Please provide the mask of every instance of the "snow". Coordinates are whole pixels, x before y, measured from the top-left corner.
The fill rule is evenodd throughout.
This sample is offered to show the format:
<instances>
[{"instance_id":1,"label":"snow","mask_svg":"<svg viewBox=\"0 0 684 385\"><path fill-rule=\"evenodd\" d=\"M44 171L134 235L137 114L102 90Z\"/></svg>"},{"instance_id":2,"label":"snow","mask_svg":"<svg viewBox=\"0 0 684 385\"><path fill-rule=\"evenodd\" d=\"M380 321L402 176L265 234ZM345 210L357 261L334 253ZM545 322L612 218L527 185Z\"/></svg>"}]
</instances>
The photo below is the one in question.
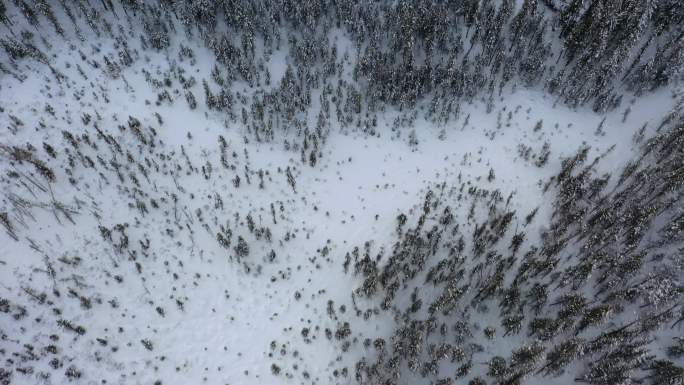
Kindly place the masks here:
<instances>
[{"instance_id":1,"label":"snow","mask_svg":"<svg viewBox=\"0 0 684 385\"><path fill-rule=\"evenodd\" d=\"M634 152L630 136L645 122L650 130L670 105L667 91L637 100L625 125L619 113L609 114L604 125L605 137L593 135L603 116L568 109L533 91L519 91L505 98L492 113L486 115L484 104L472 104L460 116L470 115L468 126L462 128L463 120L446 125L446 139L437 139L441 128L420 118L416 123L419 146L409 147L405 137L389 137L391 123L399 113L389 111L381 118L377 137L356 133L342 134L333 129L321 161L314 168L302 166L295 155L274 144L244 143L241 126L224 127L222 120L202 107L191 112L180 99L172 106L147 107L142 101L155 98L137 68L123 74L136 93L126 93L121 80L107 80L102 73L88 80L96 84L106 84L110 103L100 103L86 92L78 107L73 106L68 90L52 100L58 119L47 122L48 128L35 130L45 98L41 74L33 72L23 84L4 77L0 99L11 102L4 107L25 121L17 136L3 132L2 143L15 144L49 142L61 152L59 130L93 135L92 125L83 127L78 116L84 112L101 114L100 128L109 127L110 134L131 115L159 131L160 153L179 155L182 145L196 168L209 159L216 173L206 182L200 174L177 173L177 182L185 191L181 200L189 217L201 208L207 217L234 223L233 213L252 214L258 225L270 223L270 203L284 207L273 230L273 243L255 242L249 258L262 266L261 274L243 272L194 218L192 237L178 228L178 237L167 238L163 230L171 225L167 217L156 211L140 217L121 188L103 185L94 172L78 175L80 189L74 190L64 182L54 185L56 195L69 204L82 199L76 225L56 223L45 211L21 230L45 251L41 254L5 237L0 254L5 256L0 269L5 295L22 301L21 281L43 288L51 287L46 277L29 269L42 264L42 259L81 256L85 285L106 304L81 313L73 301L64 300L65 314L81 314L71 321L87 326L89 336L102 336L121 348L116 352L93 343L93 339L75 338L68 343L71 354L89 358L85 381L104 379L109 383L194 382L201 377L210 383L288 383L287 378L271 376L269 351L285 371L300 376L291 366L297 364L322 383L332 382L331 367L351 366L360 357L343 356L343 365L332 359L339 354L335 345L324 343L323 328L337 325L322 312L328 300L351 309L350 294L358 284L341 270L345 253L369 240L389 248L396 224L396 216L408 209L415 209L429 186L437 182L476 181L522 198L513 201L519 213L527 213L539 205L550 215L539 184L559 168L559 158L573 154L584 143L595 147L595 155L613 143L617 147L602 165L617 169ZM129 223L127 231L132 243L147 239L153 246L140 277L124 255L101 243L97 224ZM232 174L218 167L218 135L223 135L238 155L237 166L270 171L265 190L257 189L254 175L251 185L234 189L229 179ZM541 168L518 157L517 144L526 142L537 152L545 141L550 142L551 156L548 166ZM175 189L172 177L156 173L147 192L160 198ZM293 192L278 167L296 167L297 193ZM354 334L377 333L382 322L353 324ZM137 159L158 156L137 150L135 139L119 136ZM305 344L300 334L302 327L321 328L312 332L313 343ZM153 359L138 341L146 337L154 343ZM211 207L214 192L224 198L224 210ZM271 247L277 252L276 264L261 262ZM67 63L74 53L62 51L57 61ZM492 183L484 182L491 167L498 173ZM115 284L111 276L116 272L124 277L123 285ZM118 309L105 309L110 298L119 301ZM532 132L536 122L541 119L545 128L539 133ZM325 246L331 250L326 259L315 251ZM294 241L282 242L287 230L296 235ZM82 79L71 90L89 89ZM158 112L165 122L159 126L151 112ZM497 114L500 110L505 124L497 129ZM49 318L49 308L31 317ZM484 349L505 351L511 348L489 345ZM176 309L175 298L184 300L184 310ZM166 309L163 318L153 310L156 305ZM40 323L30 322L25 326L40 331ZM71 284L59 281L56 286L63 290ZM60 276L67 276L69 270L60 266ZM504 120L508 111L514 111L511 121ZM171 272L179 274L179 280L170 279ZM58 180L64 180L63 170L58 170ZM200 74L211 67L200 65ZM285 344L285 357L278 351ZM268 346L276 340L275 352ZM295 290L303 296L297 301Z\"/></svg>"},{"instance_id":2,"label":"snow","mask_svg":"<svg viewBox=\"0 0 684 385\"><path fill-rule=\"evenodd\" d=\"M632 135L646 123L648 138L674 102L668 89L636 99L624 123L622 109L600 116L585 108L569 109L538 90L507 90L489 114L484 101L463 106L458 120L442 125L427 121L421 112L411 128L416 130L418 145L409 145L409 129L393 130L392 124L402 113L391 109L379 115L377 135L340 127L335 121L315 168L300 162L298 152L286 150L281 142L259 143L248 137L244 126L205 108L202 97L196 110L189 110L176 79L175 103L155 105L157 93L145 80L143 69L158 79L169 67L166 54L144 53L150 60L140 60L114 80L102 71L87 68L88 80L77 74L77 52L55 42L56 64L69 80L59 85L40 69L31 67L22 83L8 76L0 77L0 98L3 109L0 126L10 126L10 113L24 121L16 134L2 130L0 144L22 146L31 143L46 160L42 142L52 145L60 156L58 163L50 162L58 178L50 187L55 199L75 209L74 223L48 205L51 193L35 191L34 197L21 184L3 185L3 211L12 206L8 197L13 192L35 203L34 218L16 216L21 242L0 233L0 296L28 307L32 301L22 289L28 287L47 292L58 289L61 294L54 306L30 306L30 316L20 322L0 324L2 332L17 342L27 329L35 344L44 344L56 329L54 308L59 308L66 319L87 329L85 337L63 332L60 350L83 371L82 383L151 384L158 380L164 383L257 384L300 383L306 370L315 384L350 383L364 337L389 335L390 314L380 314L368 322L340 313L342 304L352 313L351 294L361 279L343 272L345 254L371 240L374 252L393 247L397 215L419 211L426 191L443 181L454 187L462 181L517 197L510 202L520 218L539 206L538 220L525 242L534 243L552 211L551 199L541 191L544 183L559 170L561 159L589 144L592 158L615 146L600 164L601 172L618 171L637 151ZM124 165L127 183L119 183L111 165L104 180L96 169L81 166L82 156L76 156L76 187L68 182L65 153L70 146L62 137L62 129L78 137L85 133L101 148L104 160L116 159ZM203 95L201 79L208 78L214 62L207 50L197 49L197 66L177 62L199 81L191 89L196 96ZM99 226L111 229L123 223L131 245L151 244L135 255L103 240ZM337 344L327 342L324 329L336 330L342 320L350 320L356 348L344 355ZM130 115L140 120L146 136L151 126L157 133L153 153L124 127ZM550 148L549 164L539 167L519 155L519 144L530 146L532 154L538 154L545 142ZM270 55L271 84L279 82L289 58L282 49ZM487 352L506 356L521 339L511 338L506 343L482 341ZM112 41L89 41L80 47L92 59L111 49ZM124 154L112 154L95 132L94 124L120 142ZM250 213L258 227L268 226L273 234L270 242L250 234L245 218ZM239 235L248 240L250 249L245 265L236 261L232 249ZM234 230L231 250L223 249L215 239L221 224ZM159 171L148 165L149 181L125 159L127 150L136 163L157 162ZM226 139L232 171L220 165L219 135ZM90 297L93 303L90 309L68 294L69 287ZM251 184L244 179L244 169L266 171L264 189L260 189L258 174L250 174ZM348 379L333 378L332 370L349 367ZM288 166L294 171L296 191L288 184L285 170ZM98 152L80 141L80 149L94 160ZM335 305L338 321L324 312L330 299ZM57 269L55 282L45 272L47 260ZM198 170L209 161L213 168L208 180ZM143 214L133 204L135 198L146 202L148 212ZM79 266L71 266L58 259L81 257ZM127 175L135 171L142 187L136 189ZM5 175L16 167L3 160L0 169ZM43 112L47 102L55 108L54 118ZM36 370L50 371L47 361L36 363ZM270 372L273 362L283 370L277 377ZM302 328L311 328L309 344L302 336ZM149 339L154 346L151 353L139 341ZM35 383L36 377L24 376L17 383ZM85 125L80 118L86 112L94 117ZM486 181L490 168L497 172L494 181ZM271 249L277 254L274 263L266 260ZM232 181L237 174L243 179L237 189ZM160 202L160 209L151 208L150 198ZM459 216L467 215L468 203L464 203ZM66 383L67 379L54 377L52 383ZM595 132L605 117L602 135ZM277 225L273 223L271 204L275 208ZM544 129L532 131L540 119ZM223 207L216 206L216 195L222 199ZM135 261L143 267L138 274Z\"/></svg>"}]
</instances>

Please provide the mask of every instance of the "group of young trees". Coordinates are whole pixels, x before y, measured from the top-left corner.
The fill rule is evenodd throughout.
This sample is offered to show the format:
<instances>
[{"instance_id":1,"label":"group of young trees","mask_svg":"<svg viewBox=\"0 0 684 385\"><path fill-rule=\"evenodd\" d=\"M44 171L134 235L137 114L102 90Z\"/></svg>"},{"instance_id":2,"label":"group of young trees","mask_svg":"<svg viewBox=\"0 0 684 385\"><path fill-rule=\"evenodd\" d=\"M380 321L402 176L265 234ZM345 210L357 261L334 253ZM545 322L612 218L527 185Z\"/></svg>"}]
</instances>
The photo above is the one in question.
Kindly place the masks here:
<instances>
[{"instance_id":1,"label":"group of young trees","mask_svg":"<svg viewBox=\"0 0 684 385\"><path fill-rule=\"evenodd\" d=\"M488 0L371 2L318 0L296 1L169 1L37 2L35 9L24 0L14 0L0 9L7 32L0 42L10 60L0 61L2 72L19 76L15 61L30 57L50 67L57 78L64 77L51 64L50 59L32 36L34 31L14 32L22 16L45 40L51 24L59 39L70 37L70 30L83 41L91 34L117 39L119 53L105 58L109 68L130 66L134 57L127 41L131 35L141 38L142 48L171 53L181 44L179 59L187 57L196 62L193 50L182 42L200 40L217 61L211 76L219 91L205 79L201 81L207 108L225 113L229 120L241 120L258 140L273 140L278 132L298 132L298 143L303 146L302 133L307 127L318 143L325 142L325 122L335 118L341 125L372 131L376 113L390 106L408 110L424 101L430 101L432 111L438 111L442 122L458 118L460 104L482 98L491 105L506 87L540 87L571 106L590 104L597 112L618 106L626 90L642 94L681 78L684 13L676 0L566 1L562 2L527 0L518 5L512 0ZM284 49L290 58L282 79L272 79L272 53ZM195 79L191 80L185 95L190 106L198 105L192 90ZM245 84L252 90L244 95L235 89L237 84ZM308 124L320 113L322 120L313 130ZM351 44L332 38L340 30ZM314 150L303 156L308 161L321 155Z\"/></svg>"},{"instance_id":2,"label":"group of young trees","mask_svg":"<svg viewBox=\"0 0 684 385\"><path fill-rule=\"evenodd\" d=\"M522 384L530 376L553 377L570 372L563 378L595 385L650 384L683 384L684 378L680 352L681 339L674 337L684 321L684 292L681 257L684 234L681 209L684 195L683 161L684 117L681 103L662 122L655 137L645 142L634 158L618 175L597 175L596 168L604 154L590 160L588 147L581 148L575 155L564 160L560 172L549 180L546 188L555 192L552 218L539 243L527 241L525 227L534 219L536 209L524 219L510 209L498 191L446 187L446 182L427 193L417 220L398 216L397 239L389 255L374 255L366 243L365 253L356 248L347 261L362 281L352 295L359 317L369 314L361 306L393 313L391 340L366 350L356 367L356 380L365 384L422 383L424 378L432 383L452 384L467 380L469 384ZM486 349L481 341L489 340L523 343L512 350L508 358L496 355L497 347ZM467 204L471 207L466 219L454 214L463 211ZM478 206L488 219L478 223ZM653 340L666 349L652 346Z\"/></svg>"}]
</instances>

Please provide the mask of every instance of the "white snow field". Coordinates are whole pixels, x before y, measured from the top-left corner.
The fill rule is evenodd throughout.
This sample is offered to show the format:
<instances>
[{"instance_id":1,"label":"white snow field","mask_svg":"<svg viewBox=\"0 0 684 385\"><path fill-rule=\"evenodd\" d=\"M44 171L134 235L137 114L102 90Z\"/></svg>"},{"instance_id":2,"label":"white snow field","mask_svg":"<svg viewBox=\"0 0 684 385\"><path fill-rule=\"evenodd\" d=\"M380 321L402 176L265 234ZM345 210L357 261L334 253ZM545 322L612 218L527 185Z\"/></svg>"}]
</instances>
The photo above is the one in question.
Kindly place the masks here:
<instances>
[{"instance_id":1,"label":"white snow field","mask_svg":"<svg viewBox=\"0 0 684 385\"><path fill-rule=\"evenodd\" d=\"M351 308L350 294L359 281L346 277L342 268L345 253L369 240L390 248L398 214L415 210L431 184L463 180L514 195L513 208L524 214L540 206L540 218L550 214L541 184L560 167L560 159L588 143L596 155L616 145L601 166L616 170L633 156L632 136L645 124L650 131L673 105L667 90L636 100L625 124L621 110L602 117L587 109L571 110L536 92L521 90L506 95L488 115L482 103L464 107L461 120L441 126L419 119L414 122L419 145L409 146L406 131L399 137L390 128L399 112L387 111L379 122L377 137L355 132L341 133L334 125L322 158L314 168L301 165L297 154L270 143L244 142L244 126L229 124L202 106L191 111L184 102L158 106L144 102L157 96L145 82L142 69L156 75L167 70L163 58L152 57L112 79L102 72L80 79L73 63L78 53L64 49L55 61L71 80L63 85L43 83L45 75L34 69L23 82L7 77L2 78L3 125L8 125L10 113L23 121L16 134L4 130L1 142L11 146L50 144L59 154L74 150L61 136L64 129L76 137L98 137L95 125L118 141L126 155L102 155L125 164L124 179L136 164L148 161L148 176L139 175L138 187L83 167L69 176L65 164L55 168L57 180L46 190L18 183L3 186L5 206L15 194L35 209L18 219L20 237L30 242L17 242L2 234L0 273L5 297L24 302L31 300L23 290L26 286L45 293L57 289L62 293L59 306L64 314L78 314L68 321L85 327L90 338L66 334L62 343L67 358L81 363L85 381L105 380L109 383L151 383L160 378L172 383L195 383L201 379L209 383L244 384L289 383L288 377L302 379L305 372L320 384L333 382L332 370L352 366L358 357L341 356L336 346L326 343L323 329L338 327L323 311L328 301ZM20 336L22 329L34 333L35 343L50 338L42 325L56 317L51 307L45 307L25 321L2 325L6 336ZM234 252L218 245L214 234L224 224L251 242L244 268L232 261ZM137 138L116 128L131 116L140 120L146 136L153 128L155 148L140 145ZM520 156L518 145L527 145L537 154L547 142L551 153L547 166L539 167ZM247 228L246 215L272 232L271 240L255 239ZM145 244L142 254L132 255L112 244L125 233L129 244ZM98 226L112 229L119 223L125 229L111 242L103 242ZM221 167L219 135L225 138L232 170ZM377 321L367 325L360 321L351 328L361 337L379 327ZM71 299L70 291L87 293L92 308L83 309L78 297ZM50 204L52 198L67 205L71 219ZM271 362L277 362L288 376L272 377ZM209 162L213 166L209 179L194 171ZM297 191L288 184L284 168L292 168ZM150 340L154 347L152 356L139 341ZM48 102L54 109L54 116L40 113ZM301 336L302 328L311 328L309 344ZM139 200L148 206L144 213L133 204ZM83 113L93 116L88 125L80 121ZM489 168L496 170L495 180L487 182ZM54 281L46 270L48 261L55 270ZM259 188L259 170L264 171L264 188ZM237 189L232 181L237 175L244 178ZM542 119L544 129L534 133L535 124ZM603 135L594 134L604 117ZM3 173L12 172L13 166L3 162ZM161 202L158 210L149 206L152 199ZM244 180L245 166L249 170L251 185ZM97 152L83 144L92 160ZM273 223L271 204L275 209L277 225ZM491 346L487 349L509 349L505 346ZM270 250L277 256L268 263ZM201 95L200 84L192 90ZM136 264L144 266L138 274Z\"/></svg>"},{"instance_id":2,"label":"white snow field","mask_svg":"<svg viewBox=\"0 0 684 385\"><path fill-rule=\"evenodd\" d=\"M516 213L507 237L526 229L521 251L540 243L552 220L556 190L544 186L561 170L562 161L589 145L589 158L601 157L595 174L614 173L607 186L614 188L620 170L639 155L642 139L656 135L664 116L677 107L674 86L624 100L619 108L599 115L587 107L570 108L542 90L506 86L490 107L484 98L461 104L456 116L445 123L429 119L430 100L421 101L413 111L384 107L371 130L331 118L325 125L324 143L315 143L320 153L312 163L299 138L302 125L275 132L273 140L258 141L240 111L269 86L253 87L240 79L232 83L234 118L205 106L202 79L211 79L216 60L198 37L173 42L165 51L145 50L132 32L127 43L136 58L129 67L108 68L101 59L117 52L122 43L81 30L84 39L52 40L46 30L38 30L33 40L47 39L52 71L37 61L24 60L0 76L0 139L1 207L6 223L0 234L0 340L6 384L352 384L357 361L374 356L364 339L391 338L400 313L378 311L379 301L357 295L364 278L344 265L356 247L383 266L398 241L397 220L402 213L414 227L429 190L449 202L463 233L468 234L493 215L477 191L501 198L501 206ZM509 336L500 331L494 339L475 337L485 355L507 357L528 338L526 332ZM271 88L278 87L294 59L283 47L266 55ZM349 65L339 69L341 79L351 79L356 49L342 31L332 29L330 39ZM525 384L572 384L580 370L579 366L555 377L532 375ZM308 90L313 107L303 115L302 126L315 127L324 92L321 87ZM498 311L482 310L476 318L473 330L500 324ZM462 378L463 384L487 372L488 363L474 355L473 370ZM461 364L450 361L438 374L454 373ZM182 60L182 45L193 47L193 57ZM199 97L194 108L185 100L187 90ZM664 330L661 338L678 336L680 328ZM537 209L533 221L522 220Z\"/></svg>"}]
</instances>

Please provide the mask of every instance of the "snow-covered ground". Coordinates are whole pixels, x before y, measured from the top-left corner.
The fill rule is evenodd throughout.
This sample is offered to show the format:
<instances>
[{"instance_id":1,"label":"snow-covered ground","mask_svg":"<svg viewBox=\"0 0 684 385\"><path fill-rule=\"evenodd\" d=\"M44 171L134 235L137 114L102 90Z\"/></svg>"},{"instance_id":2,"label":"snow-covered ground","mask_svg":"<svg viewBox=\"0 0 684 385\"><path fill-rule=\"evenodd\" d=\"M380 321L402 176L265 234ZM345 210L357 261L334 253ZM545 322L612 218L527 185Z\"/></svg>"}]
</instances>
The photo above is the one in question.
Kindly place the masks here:
<instances>
[{"instance_id":1,"label":"snow-covered ground","mask_svg":"<svg viewBox=\"0 0 684 385\"><path fill-rule=\"evenodd\" d=\"M123 72L117 80L97 71L80 80L73 62L77 53L63 49L56 60L70 80L59 86L35 70L21 83L7 76L0 80L4 127L12 114L24 122L14 134L4 129L0 142L9 146L30 144L42 152L42 141L52 145L63 164L52 162L57 182L50 184L50 193L6 181L3 204L10 207L8 194L18 194L36 206L49 202L50 195L74 209L73 223L53 208L35 209L17 220L20 242L2 233L0 276L4 298L27 307L33 300L22 290L28 288L42 292L60 291L50 306L32 307L28 317L16 323L2 323L4 335L19 346L24 343L47 344L60 318L85 327L86 335L65 334L59 342L64 368L74 363L83 373L83 383L148 384L158 380L167 383L253 384L298 382L308 377L316 383L333 383L332 370L352 367L360 357L340 353L338 345L327 343L324 329L337 330L339 323L324 311L331 300L339 314L341 306L352 309L350 293L360 282L342 271L345 254L371 240L376 248L391 248L398 214L414 212L429 186L444 182L455 185L463 181L515 196L512 207L523 216L539 206L541 219L550 216L549 200L542 193L542 184L560 168L560 158L572 155L581 145L590 145L595 156L616 145L600 166L615 171L634 154L633 134L647 123L647 137L673 103L666 90L635 101L624 123L621 110L602 117L587 110L570 110L542 94L524 89L504 96L491 113L486 113L484 104L474 103L461 110L461 119L440 127L419 117L414 124L418 144L409 145L407 130L397 136L390 127L399 113L387 110L378 122L377 135L332 130L320 160L313 168L301 163L296 152L286 151L279 143L247 143L243 126L227 123L203 106L191 111L183 101L158 106L144 102L157 96L145 83L141 70L155 71L156 58ZM113 154L130 172L137 173L140 187L118 181L111 170L76 167L74 186L67 181L64 153L75 151L62 136L62 129L78 138L87 134L93 144L105 147L94 126L117 139L129 157ZM250 242L245 267L235 262L232 249L221 248L214 235L225 224ZM125 125L131 115L156 131L153 149L116 126ZM121 223L132 250L119 249L104 241L98 226L111 229ZM382 317L366 324L357 318L351 328L359 338L381 334ZM257 227L267 226L272 233L270 242L251 235L245 218L249 214ZM225 137L233 171L220 165L219 136ZM551 154L545 167L534 165L545 142ZM244 181L236 188L232 180L249 168L251 183ZM81 141L81 151L95 160L97 152ZM211 175L207 180L196 170L211 162ZM131 166L148 161L146 178ZM286 167L292 168L296 189L287 184ZM529 146L532 156L525 161L519 146ZM259 188L258 170L264 170L264 188ZM144 214L132 202L147 201ZM277 377L271 373L273 362L283 371ZM3 174L18 167L3 162ZM19 383L34 383L35 377L20 377ZM48 261L54 269L53 280L45 270ZM211 71L200 59L198 71ZM55 109L50 115L44 113L47 102ZM528 240L535 241L538 230L529 232ZM35 369L49 371L47 360ZM152 341L151 353L140 340ZM89 123L81 121L82 114L92 115ZM149 207L152 199L159 201L160 208ZM494 180L488 181L489 169L495 170ZM9 342L2 343L6 350L16 348Z\"/></svg>"},{"instance_id":2,"label":"snow-covered ground","mask_svg":"<svg viewBox=\"0 0 684 385\"><path fill-rule=\"evenodd\" d=\"M12 228L0 231L0 312L0 347L13 384L65 383L106 384L354 384L354 367L368 352L363 339L391 338L396 314L384 311L365 318L359 310L378 309L373 299L352 297L364 278L346 271L345 262L356 249L385 257L398 241L397 220L404 213L413 226L428 191L447 191L466 234L487 218L486 207L479 207L474 220L468 216L474 204L464 190L499 192L508 210L515 210L513 229L526 228L523 249L540 243L554 211L555 192L544 187L561 169L561 161L589 145L589 159L602 156L596 174L613 173L612 186L622 168L636 156L643 139L651 137L675 104L672 88L667 87L624 102L619 109L600 115L585 107L571 109L543 91L507 85L489 112L485 98L462 104L456 118L441 124L428 119L429 99L408 112L389 107L377 114L373 131L330 119L318 159L313 163L296 148L301 137L292 123L270 141L257 141L240 112L254 96L277 87L293 60L284 45L265 56L271 84L252 87L240 80L230 86L236 93L233 118L205 106L202 79L210 79L216 60L197 35L160 51L144 50L132 33L128 33L135 59L129 67L109 69L102 58L115 56L122 43L84 31L84 40L50 40L50 60L61 81L35 60L19 61L16 68L0 75L0 132L1 211ZM527 338L523 334L479 341L488 356L508 356ZM331 29L330 38L342 57L354 57L355 47L340 29ZM323 95L321 88L311 90L312 107L302 120L307 127L315 126ZM482 312L477 328L498 323L498 314ZM351 58L342 60L339 79L352 80ZM195 58L180 60L181 42L193 47ZM184 94L190 90L197 98L197 108L190 107ZM569 371L553 383L572 382L577 374ZM331 337L342 331L349 321L350 337ZM537 376L527 383L548 383L547 377ZM522 219L534 211L535 219L527 226ZM486 371L486 363L474 362L478 371ZM50 38L39 30L33 40ZM266 49L257 41L259 58ZM55 173L51 179L40 164Z\"/></svg>"}]
</instances>

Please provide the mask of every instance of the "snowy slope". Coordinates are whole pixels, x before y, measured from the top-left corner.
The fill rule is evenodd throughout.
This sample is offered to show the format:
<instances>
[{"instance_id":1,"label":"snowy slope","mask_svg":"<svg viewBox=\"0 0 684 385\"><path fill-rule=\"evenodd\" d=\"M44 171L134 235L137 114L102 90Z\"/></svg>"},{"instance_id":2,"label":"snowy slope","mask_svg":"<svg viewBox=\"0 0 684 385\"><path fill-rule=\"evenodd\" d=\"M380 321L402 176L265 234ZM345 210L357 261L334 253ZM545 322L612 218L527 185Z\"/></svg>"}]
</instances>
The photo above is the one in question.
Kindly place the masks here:
<instances>
[{"instance_id":1,"label":"snowy slope","mask_svg":"<svg viewBox=\"0 0 684 385\"><path fill-rule=\"evenodd\" d=\"M378 114L373 133L331 119L328 134L315 165L284 143L297 128L269 142L256 141L238 112L248 104L235 99L236 120L205 106L201 79L210 79L215 59L196 39L182 42L195 48L195 59L179 61L179 42L162 52L144 50L131 32L128 44L137 57L132 65L113 72L101 63L104 56L114 55L121 46L111 39L89 35L83 40L52 41L46 32L37 33L50 41L51 66L64 77L58 83L39 62L22 60L10 74L0 76L2 177L2 208L12 228L0 233L0 327L4 369L11 384L58 383L175 384L354 383L354 365L367 354L362 340L392 335L393 314L381 312L367 319L356 313L352 294L363 278L344 271L345 256L368 241L373 253L391 250L396 239L397 217L404 212L413 226L428 190L466 186L512 196L506 208L515 211L514 229L536 208L523 248L539 243L553 213L553 191L544 192L544 184L561 169L561 161L588 144L592 158L604 154L597 173L616 172L638 153L634 137L645 124L642 136L651 137L675 102L669 87L624 104L629 106L599 116L587 108L570 109L542 91L506 88L489 113L485 99L462 105L458 118L442 124L425 118L428 102L418 105L416 117L392 107ZM507 355L526 338L522 335L500 340L480 339L488 356ZM268 56L272 84L279 84L291 59L285 48ZM487 217L486 207L478 207L477 219L466 219L471 202L466 198L454 213L468 230ZM231 88L248 99L262 91L237 80ZM309 127L315 126L321 89L311 93L314 107L306 115ZM352 43L333 30L341 51L354 55ZM343 328L344 322L350 322L351 337L329 338ZM197 108L191 108L183 95L190 89L198 98ZM496 322L496 311L479 320L482 326ZM377 307L371 299L358 299L363 309ZM48 178L37 165L45 164L55 174ZM548 161L537 165L547 143ZM198 82L186 88L183 82L192 75ZM572 373L553 382L573 381ZM405 128L395 122L410 117ZM351 79L350 67L341 77Z\"/></svg>"}]
</instances>

